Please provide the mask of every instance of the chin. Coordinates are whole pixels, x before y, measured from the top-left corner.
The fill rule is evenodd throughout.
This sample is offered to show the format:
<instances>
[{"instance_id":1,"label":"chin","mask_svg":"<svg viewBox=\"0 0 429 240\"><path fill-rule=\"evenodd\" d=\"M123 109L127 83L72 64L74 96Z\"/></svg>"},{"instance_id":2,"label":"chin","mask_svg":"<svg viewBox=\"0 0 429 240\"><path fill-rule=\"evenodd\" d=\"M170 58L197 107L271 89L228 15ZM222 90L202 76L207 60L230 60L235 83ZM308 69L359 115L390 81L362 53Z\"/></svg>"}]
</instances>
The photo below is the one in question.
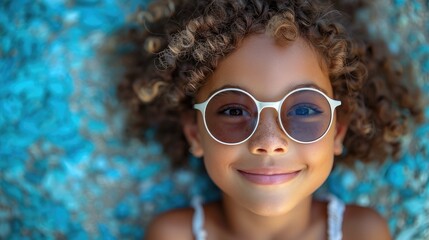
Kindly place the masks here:
<instances>
[{"instance_id":1,"label":"chin","mask_svg":"<svg viewBox=\"0 0 429 240\"><path fill-rule=\"evenodd\" d=\"M289 204L285 204L285 201L287 202L287 200L276 201L267 201L254 203L250 203L248 207L249 210L255 214L260 216L269 217L273 217L280 216L286 214L292 210L295 206L296 205L289 201Z\"/></svg>"},{"instance_id":2,"label":"chin","mask_svg":"<svg viewBox=\"0 0 429 240\"><path fill-rule=\"evenodd\" d=\"M269 208L266 208L262 209L252 209L251 211L255 214L262 217L276 217L284 215L288 213L290 211L287 209L283 209Z\"/></svg>"}]
</instances>

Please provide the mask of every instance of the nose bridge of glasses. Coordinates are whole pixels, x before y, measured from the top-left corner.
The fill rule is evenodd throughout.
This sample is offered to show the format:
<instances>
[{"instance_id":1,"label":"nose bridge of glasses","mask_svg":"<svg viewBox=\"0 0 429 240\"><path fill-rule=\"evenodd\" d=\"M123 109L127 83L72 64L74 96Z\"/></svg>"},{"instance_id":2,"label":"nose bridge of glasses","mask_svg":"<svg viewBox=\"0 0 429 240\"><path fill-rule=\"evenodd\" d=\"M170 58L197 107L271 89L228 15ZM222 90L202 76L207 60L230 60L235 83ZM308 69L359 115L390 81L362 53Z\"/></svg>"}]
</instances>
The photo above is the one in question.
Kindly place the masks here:
<instances>
[{"instance_id":1,"label":"nose bridge of glasses","mask_svg":"<svg viewBox=\"0 0 429 240\"><path fill-rule=\"evenodd\" d=\"M278 113L280 109L280 105L282 101L277 101L279 102L257 102L258 108L260 113L263 109L268 108L274 108Z\"/></svg>"}]
</instances>

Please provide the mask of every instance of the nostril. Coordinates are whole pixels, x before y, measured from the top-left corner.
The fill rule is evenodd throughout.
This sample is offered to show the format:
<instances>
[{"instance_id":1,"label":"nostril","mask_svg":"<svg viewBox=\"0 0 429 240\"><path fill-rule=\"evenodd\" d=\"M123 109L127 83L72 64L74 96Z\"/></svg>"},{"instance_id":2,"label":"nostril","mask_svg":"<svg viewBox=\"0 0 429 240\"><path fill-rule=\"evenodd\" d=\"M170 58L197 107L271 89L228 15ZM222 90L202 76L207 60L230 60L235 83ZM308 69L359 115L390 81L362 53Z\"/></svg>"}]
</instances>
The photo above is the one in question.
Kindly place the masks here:
<instances>
[{"instance_id":1,"label":"nostril","mask_svg":"<svg viewBox=\"0 0 429 240\"><path fill-rule=\"evenodd\" d=\"M262 148L258 148L257 151L259 153L267 153L267 151L266 150Z\"/></svg>"},{"instance_id":2,"label":"nostril","mask_svg":"<svg viewBox=\"0 0 429 240\"><path fill-rule=\"evenodd\" d=\"M269 152L276 153L284 153L285 151L285 149L283 148L276 148L272 150L274 151L268 151L267 149L263 148L258 148L256 151L261 154L261 153L265 154Z\"/></svg>"},{"instance_id":3,"label":"nostril","mask_svg":"<svg viewBox=\"0 0 429 240\"><path fill-rule=\"evenodd\" d=\"M282 148L277 148L273 151L277 153L282 153L286 151Z\"/></svg>"}]
</instances>

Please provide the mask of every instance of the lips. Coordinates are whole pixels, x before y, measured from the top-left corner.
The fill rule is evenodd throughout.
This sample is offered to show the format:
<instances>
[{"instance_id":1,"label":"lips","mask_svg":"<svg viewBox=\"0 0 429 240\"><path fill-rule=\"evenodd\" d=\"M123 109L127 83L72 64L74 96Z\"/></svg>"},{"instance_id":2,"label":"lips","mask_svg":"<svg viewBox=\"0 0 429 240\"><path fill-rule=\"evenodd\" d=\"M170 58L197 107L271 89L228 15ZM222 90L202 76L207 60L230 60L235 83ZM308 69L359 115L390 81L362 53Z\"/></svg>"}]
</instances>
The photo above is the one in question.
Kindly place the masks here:
<instances>
[{"instance_id":1,"label":"lips","mask_svg":"<svg viewBox=\"0 0 429 240\"><path fill-rule=\"evenodd\" d=\"M300 172L301 171L297 171L285 173L274 173L262 171L248 171L238 170L241 176L242 176L247 180L253 183L261 185L273 185L285 183L295 178Z\"/></svg>"}]
</instances>

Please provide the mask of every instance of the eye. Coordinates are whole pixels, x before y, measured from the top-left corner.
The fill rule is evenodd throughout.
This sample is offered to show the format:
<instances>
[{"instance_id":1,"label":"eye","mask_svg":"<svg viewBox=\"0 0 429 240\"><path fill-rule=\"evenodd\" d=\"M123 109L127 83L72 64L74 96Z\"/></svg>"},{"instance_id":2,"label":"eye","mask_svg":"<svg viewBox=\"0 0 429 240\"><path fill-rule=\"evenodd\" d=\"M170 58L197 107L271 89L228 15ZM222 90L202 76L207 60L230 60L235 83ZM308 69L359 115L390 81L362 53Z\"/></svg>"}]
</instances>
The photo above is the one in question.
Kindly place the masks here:
<instances>
[{"instance_id":1,"label":"eye","mask_svg":"<svg viewBox=\"0 0 429 240\"><path fill-rule=\"evenodd\" d=\"M221 115L229 116L234 117L246 117L250 116L250 114L244 107L238 106L228 106L221 108L219 112L217 112Z\"/></svg>"},{"instance_id":2,"label":"eye","mask_svg":"<svg viewBox=\"0 0 429 240\"><path fill-rule=\"evenodd\" d=\"M317 106L306 104L299 104L301 105L296 105L289 110L287 114L287 116L293 117L292 116L304 117L317 115L323 113Z\"/></svg>"}]
</instances>

